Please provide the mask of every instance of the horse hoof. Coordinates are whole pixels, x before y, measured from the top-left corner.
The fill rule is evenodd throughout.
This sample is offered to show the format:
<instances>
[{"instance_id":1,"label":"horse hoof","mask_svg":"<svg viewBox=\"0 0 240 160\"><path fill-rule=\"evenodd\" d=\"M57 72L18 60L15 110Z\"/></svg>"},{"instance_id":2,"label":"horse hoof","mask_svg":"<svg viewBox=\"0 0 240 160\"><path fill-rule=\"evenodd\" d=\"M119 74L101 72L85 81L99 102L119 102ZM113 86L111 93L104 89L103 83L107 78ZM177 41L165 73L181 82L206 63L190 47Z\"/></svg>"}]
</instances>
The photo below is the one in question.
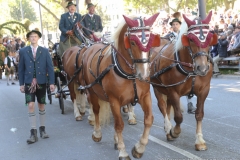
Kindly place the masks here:
<instances>
[{"instance_id":1,"label":"horse hoof","mask_svg":"<svg viewBox=\"0 0 240 160\"><path fill-rule=\"evenodd\" d=\"M132 120L128 120L128 124L131 125L136 125L137 123L136 119L130 119Z\"/></svg>"},{"instance_id":2,"label":"horse hoof","mask_svg":"<svg viewBox=\"0 0 240 160\"><path fill-rule=\"evenodd\" d=\"M173 141L175 139L169 134L166 135L168 141Z\"/></svg>"},{"instance_id":3,"label":"horse hoof","mask_svg":"<svg viewBox=\"0 0 240 160\"><path fill-rule=\"evenodd\" d=\"M138 153L136 150L135 145L132 149L132 154L134 158L138 158L138 159L142 157L143 153Z\"/></svg>"},{"instance_id":4,"label":"horse hoof","mask_svg":"<svg viewBox=\"0 0 240 160\"><path fill-rule=\"evenodd\" d=\"M85 114L85 112L80 112L80 113L83 117Z\"/></svg>"},{"instance_id":5,"label":"horse hoof","mask_svg":"<svg viewBox=\"0 0 240 160\"><path fill-rule=\"evenodd\" d=\"M180 134L181 133L177 134L173 132L175 131L171 131L174 129L171 129L170 132L171 137L176 138L178 138Z\"/></svg>"},{"instance_id":6,"label":"horse hoof","mask_svg":"<svg viewBox=\"0 0 240 160\"><path fill-rule=\"evenodd\" d=\"M124 113L128 113L128 108L124 108L124 106L122 110Z\"/></svg>"},{"instance_id":7,"label":"horse hoof","mask_svg":"<svg viewBox=\"0 0 240 160\"><path fill-rule=\"evenodd\" d=\"M100 142L102 138L103 137L100 137L98 138L93 135L92 134L92 138L94 142Z\"/></svg>"},{"instance_id":8,"label":"horse hoof","mask_svg":"<svg viewBox=\"0 0 240 160\"><path fill-rule=\"evenodd\" d=\"M82 119L83 121L82 116L78 116L77 118L76 116L76 121L82 121Z\"/></svg>"},{"instance_id":9,"label":"horse hoof","mask_svg":"<svg viewBox=\"0 0 240 160\"><path fill-rule=\"evenodd\" d=\"M207 150L207 147L205 143L203 144L195 144L195 150L198 151L203 151Z\"/></svg>"},{"instance_id":10,"label":"horse hoof","mask_svg":"<svg viewBox=\"0 0 240 160\"><path fill-rule=\"evenodd\" d=\"M91 126L94 126L95 122L95 121L90 120L88 121Z\"/></svg>"},{"instance_id":11,"label":"horse hoof","mask_svg":"<svg viewBox=\"0 0 240 160\"><path fill-rule=\"evenodd\" d=\"M119 157L119 160L130 160L132 159L128 156L126 157Z\"/></svg>"},{"instance_id":12,"label":"horse hoof","mask_svg":"<svg viewBox=\"0 0 240 160\"><path fill-rule=\"evenodd\" d=\"M117 150L118 150L118 144L116 142L114 145L114 149Z\"/></svg>"}]
</instances>

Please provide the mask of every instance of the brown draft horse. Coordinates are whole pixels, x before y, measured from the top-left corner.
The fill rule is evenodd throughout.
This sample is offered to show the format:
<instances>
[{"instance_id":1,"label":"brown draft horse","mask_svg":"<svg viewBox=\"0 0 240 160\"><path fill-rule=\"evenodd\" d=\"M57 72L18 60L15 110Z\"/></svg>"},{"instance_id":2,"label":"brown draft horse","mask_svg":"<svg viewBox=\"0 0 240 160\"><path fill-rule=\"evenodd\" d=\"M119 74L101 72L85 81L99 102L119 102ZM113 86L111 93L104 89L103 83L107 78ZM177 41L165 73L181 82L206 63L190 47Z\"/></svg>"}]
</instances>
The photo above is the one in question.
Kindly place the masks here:
<instances>
[{"instance_id":1,"label":"brown draft horse","mask_svg":"<svg viewBox=\"0 0 240 160\"><path fill-rule=\"evenodd\" d=\"M158 100L158 106L164 117L164 127L166 134L168 140L172 140L180 135L181 131L180 126L183 120L182 113L180 107L180 97L182 96L195 94L197 97L197 107L195 115L196 121L197 123L195 149L198 150L206 150L207 147L203 138L202 129L202 121L204 114L204 103L210 89L210 82L212 74L212 66L210 61L211 59L208 53L209 49L209 46L217 44L217 35L213 34L209 31L209 23L212 13L211 11L203 21L199 18L194 20L190 20L184 15L185 22L182 24L178 38L175 43L169 41L165 39L161 40L161 47L154 48L154 52L151 61L152 64L151 69L151 82L153 85L155 95ZM173 128L170 119L170 113L171 105L173 106L174 114L174 119L176 124ZM167 108L164 99L163 94L167 96Z\"/></svg>"},{"instance_id":2,"label":"brown draft horse","mask_svg":"<svg viewBox=\"0 0 240 160\"><path fill-rule=\"evenodd\" d=\"M83 45L81 46L74 46L67 49L64 53L62 58L62 62L64 67L64 70L67 76L67 80L70 81L71 79L73 80L69 83L68 84L68 88L70 93L70 97L73 103L74 109L74 114L76 121L81 121L82 119L82 117L85 113L86 103L85 102L86 97L84 93L83 92L79 92L78 88L80 84L77 77L79 76L79 72L81 71L81 66L82 56L85 51L87 48ZM76 77L76 78L73 77L77 76Z\"/></svg>"},{"instance_id":3,"label":"brown draft horse","mask_svg":"<svg viewBox=\"0 0 240 160\"><path fill-rule=\"evenodd\" d=\"M119 24L117 29L114 35L115 45L99 43L90 47L84 52L82 64L83 67L80 79L82 86L78 89L85 89L87 93L89 102L92 106L95 117L95 125L92 137L95 142L101 141L102 136L100 122L101 119L101 124L105 124L109 121L110 115L109 113L111 108L114 119L114 123L115 133L114 137L115 145L115 149L119 149L119 159L131 159L125 149L122 133L124 126L120 111L121 107L130 103L139 103L144 111L144 130L141 139L132 149L132 155L137 158L140 158L143 154L148 141L148 137L153 121L152 108L152 104L150 92L150 84L141 81L146 80L150 80L150 68L149 63L150 55L149 51L151 47L155 47L160 45L160 39L159 35L155 35L150 32L151 26L159 14L156 14L147 19L137 18L133 20L125 16L124 17L125 21ZM101 112L105 113L102 117Z\"/></svg>"}]
</instances>

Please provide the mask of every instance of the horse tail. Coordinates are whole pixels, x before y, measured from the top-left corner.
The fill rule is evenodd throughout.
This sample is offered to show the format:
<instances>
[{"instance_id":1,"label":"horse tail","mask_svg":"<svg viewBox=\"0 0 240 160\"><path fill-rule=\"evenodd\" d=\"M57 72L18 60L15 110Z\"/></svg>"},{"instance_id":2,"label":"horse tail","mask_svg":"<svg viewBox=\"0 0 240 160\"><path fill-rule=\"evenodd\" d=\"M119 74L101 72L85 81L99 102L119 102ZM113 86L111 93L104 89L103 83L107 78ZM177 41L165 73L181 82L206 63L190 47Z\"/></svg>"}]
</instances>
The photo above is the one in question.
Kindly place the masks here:
<instances>
[{"instance_id":1,"label":"horse tail","mask_svg":"<svg viewBox=\"0 0 240 160\"><path fill-rule=\"evenodd\" d=\"M100 108L99 116L100 122L102 126L107 125L111 124L110 123L111 111L109 102L104 101L100 99L98 99L98 101Z\"/></svg>"}]
</instances>

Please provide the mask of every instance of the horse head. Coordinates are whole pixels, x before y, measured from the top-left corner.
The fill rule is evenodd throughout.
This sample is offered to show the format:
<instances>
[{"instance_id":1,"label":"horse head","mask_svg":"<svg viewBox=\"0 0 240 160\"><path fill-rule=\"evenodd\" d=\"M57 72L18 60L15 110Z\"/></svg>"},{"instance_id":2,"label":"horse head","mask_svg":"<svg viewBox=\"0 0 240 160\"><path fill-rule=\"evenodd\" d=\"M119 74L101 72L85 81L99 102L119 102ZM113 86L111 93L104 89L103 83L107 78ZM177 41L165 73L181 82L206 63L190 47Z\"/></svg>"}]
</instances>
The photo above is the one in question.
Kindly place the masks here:
<instances>
[{"instance_id":1,"label":"horse head","mask_svg":"<svg viewBox=\"0 0 240 160\"><path fill-rule=\"evenodd\" d=\"M181 38L183 46L187 47L190 53L193 60L195 74L202 76L204 76L208 73L210 65L209 47L216 44L217 42L217 35L210 32L209 25L210 19L211 21L212 11L210 11L210 12L206 18L202 20L200 17L196 18L193 20L188 19L183 13L183 17L188 27L187 32L186 34L183 34Z\"/></svg>"},{"instance_id":2,"label":"horse head","mask_svg":"<svg viewBox=\"0 0 240 160\"><path fill-rule=\"evenodd\" d=\"M149 67L150 59L150 52L149 52L152 47L155 47L160 46L160 36L158 35L154 35L151 31L151 27L159 14L159 13L156 14L147 19L141 17L133 19L131 19L123 15L123 16L128 27L126 33L125 31L124 42L125 48L128 52L132 60L133 65L136 70L136 76L139 80L143 80L149 77L150 71L150 65Z\"/></svg>"}]
</instances>

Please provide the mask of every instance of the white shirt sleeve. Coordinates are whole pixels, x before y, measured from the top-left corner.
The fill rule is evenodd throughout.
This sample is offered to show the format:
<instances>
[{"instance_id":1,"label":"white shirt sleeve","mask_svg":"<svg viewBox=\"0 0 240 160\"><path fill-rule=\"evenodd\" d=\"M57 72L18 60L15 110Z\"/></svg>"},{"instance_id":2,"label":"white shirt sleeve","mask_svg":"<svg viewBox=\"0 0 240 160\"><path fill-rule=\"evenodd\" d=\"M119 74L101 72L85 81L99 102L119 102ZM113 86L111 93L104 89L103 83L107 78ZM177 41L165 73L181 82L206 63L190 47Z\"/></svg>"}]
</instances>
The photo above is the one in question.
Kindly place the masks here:
<instances>
[{"instance_id":1,"label":"white shirt sleeve","mask_svg":"<svg viewBox=\"0 0 240 160\"><path fill-rule=\"evenodd\" d=\"M5 57L4 64L7 65L7 57Z\"/></svg>"}]
</instances>

